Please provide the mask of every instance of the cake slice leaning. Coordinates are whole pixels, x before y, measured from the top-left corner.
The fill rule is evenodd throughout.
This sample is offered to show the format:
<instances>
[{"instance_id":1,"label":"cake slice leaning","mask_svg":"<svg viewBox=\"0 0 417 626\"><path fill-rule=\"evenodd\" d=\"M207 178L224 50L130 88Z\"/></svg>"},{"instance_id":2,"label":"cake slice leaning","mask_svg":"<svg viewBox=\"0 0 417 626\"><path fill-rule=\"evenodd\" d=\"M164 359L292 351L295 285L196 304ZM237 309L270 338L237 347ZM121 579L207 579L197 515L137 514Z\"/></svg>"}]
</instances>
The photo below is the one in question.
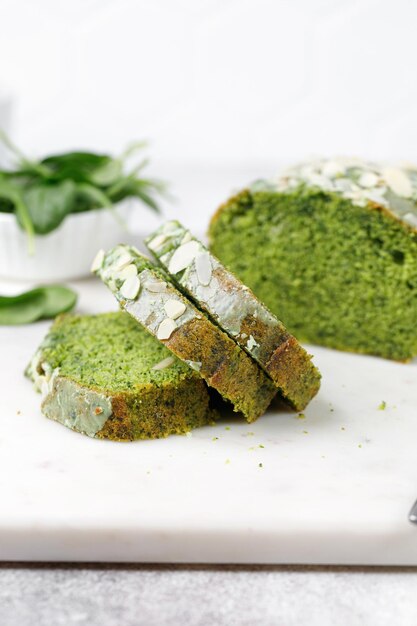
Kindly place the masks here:
<instances>
[{"instance_id":1,"label":"cake slice leaning","mask_svg":"<svg viewBox=\"0 0 417 626\"><path fill-rule=\"evenodd\" d=\"M171 221L164 224L146 240L147 247L180 288L243 348L247 351L268 374L274 382L285 400L296 410L302 410L317 392L320 386L320 373L311 361L311 357L283 325L251 291L211 254L205 246L177 221Z\"/></svg>"},{"instance_id":2,"label":"cake slice leaning","mask_svg":"<svg viewBox=\"0 0 417 626\"><path fill-rule=\"evenodd\" d=\"M196 427L212 423L217 415L211 408L208 390L203 380L136 323L127 313L117 312L90 316L61 315L53 324L26 370L26 374L34 383L36 389L42 393L42 411L47 417L88 436L119 441L164 437L168 435L185 433Z\"/></svg>"},{"instance_id":3,"label":"cake slice leaning","mask_svg":"<svg viewBox=\"0 0 417 626\"><path fill-rule=\"evenodd\" d=\"M170 281L169 277L131 246L119 245L112 249L106 254L100 252L92 267L115 295L121 306L127 312L172 352L199 373L201 377L225 399L231 403L235 411L241 412L248 422L252 422L264 413L276 393L276 388L272 381L260 367L225 333L202 312L195 307Z\"/></svg>"}]
</instances>

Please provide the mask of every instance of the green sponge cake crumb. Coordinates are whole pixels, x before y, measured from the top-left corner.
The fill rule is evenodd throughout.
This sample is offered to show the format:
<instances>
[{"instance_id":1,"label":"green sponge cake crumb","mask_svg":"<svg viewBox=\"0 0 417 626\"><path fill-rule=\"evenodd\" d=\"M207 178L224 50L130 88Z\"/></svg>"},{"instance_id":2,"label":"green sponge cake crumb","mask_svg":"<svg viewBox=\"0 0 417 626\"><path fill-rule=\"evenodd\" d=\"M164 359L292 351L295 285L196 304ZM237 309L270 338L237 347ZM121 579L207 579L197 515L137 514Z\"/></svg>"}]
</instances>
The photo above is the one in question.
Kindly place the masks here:
<instances>
[{"instance_id":1,"label":"green sponge cake crumb","mask_svg":"<svg viewBox=\"0 0 417 626\"><path fill-rule=\"evenodd\" d=\"M126 313L119 312L90 316L65 315L58 318L48 333L27 370L27 374L43 394L42 409L46 416L63 423L69 427L94 437L123 440L163 437L173 433L184 433L193 428L213 421L215 415L209 405L209 396L207 388L199 376L144 330Z\"/></svg>"},{"instance_id":2,"label":"green sponge cake crumb","mask_svg":"<svg viewBox=\"0 0 417 626\"><path fill-rule=\"evenodd\" d=\"M296 168L277 181L260 181L232 198L218 210L211 222L209 234L212 252L243 281L250 287L299 339L333 348L377 355L397 360L408 360L417 354L417 172L341 160L337 162L321 162Z\"/></svg>"}]
</instances>

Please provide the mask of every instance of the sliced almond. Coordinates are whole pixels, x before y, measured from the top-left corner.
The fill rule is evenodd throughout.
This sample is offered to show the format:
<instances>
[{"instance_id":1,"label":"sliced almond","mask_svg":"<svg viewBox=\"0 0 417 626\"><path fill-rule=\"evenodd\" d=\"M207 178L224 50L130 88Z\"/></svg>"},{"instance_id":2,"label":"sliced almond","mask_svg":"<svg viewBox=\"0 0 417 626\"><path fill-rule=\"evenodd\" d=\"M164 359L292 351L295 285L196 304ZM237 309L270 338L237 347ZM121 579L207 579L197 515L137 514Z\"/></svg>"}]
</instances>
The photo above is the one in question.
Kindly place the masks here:
<instances>
[{"instance_id":1,"label":"sliced almond","mask_svg":"<svg viewBox=\"0 0 417 626\"><path fill-rule=\"evenodd\" d=\"M408 224L414 227L415 228L417 228L417 214L415 214L410 212L405 214L404 214L401 219Z\"/></svg>"},{"instance_id":2,"label":"sliced almond","mask_svg":"<svg viewBox=\"0 0 417 626\"><path fill-rule=\"evenodd\" d=\"M195 262L197 275L200 284L207 286L210 282L212 274L212 267L210 259L210 256L208 252L202 252L196 256Z\"/></svg>"},{"instance_id":3,"label":"sliced almond","mask_svg":"<svg viewBox=\"0 0 417 626\"><path fill-rule=\"evenodd\" d=\"M91 272L95 273L96 272L102 267L105 255L104 249L100 249L95 256L91 266Z\"/></svg>"},{"instance_id":4,"label":"sliced almond","mask_svg":"<svg viewBox=\"0 0 417 626\"><path fill-rule=\"evenodd\" d=\"M169 318L165 318L160 324L157 331L157 338L161 340L165 340L169 339L171 335L176 329L177 325L173 319Z\"/></svg>"},{"instance_id":5,"label":"sliced almond","mask_svg":"<svg viewBox=\"0 0 417 626\"><path fill-rule=\"evenodd\" d=\"M379 181L379 177L374 173L370 171L368 171L363 173L360 177L358 181L361 187L370 188L376 187Z\"/></svg>"},{"instance_id":6,"label":"sliced almond","mask_svg":"<svg viewBox=\"0 0 417 626\"><path fill-rule=\"evenodd\" d=\"M256 341L252 335L250 335L248 340L246 344L247 349L250 350L251 350L259 345Z\"/></svg>"},{"instance_id":7,"label":"sliced almond","mask_svg":"<svg viewBox=\"0 0 417 626\"><path fill-rule=\"evenodd\" d=\"M382 174L386 182L393 192L399 196L407 198L411 197L413 190L411 181L409 177L402 169L394 167L387 167L383 169Z\"/></svg>"},{"instance_id":8,"label":"sliced almond","mask_svg":"<svg viewBox=\"0 0 417 626\"><path fill-rule=\"evenodd\" d=\"M179 300L171 299L164 303L164 308L169 318L174 320L181 316L185 312L186 308L185 304Z\"/></svg>"},{"instance_id":9,"label":"sliced almond","mask_svg":"<svg viewBox=\"0 0 417 626\"><path fill-rule=\"evenodd\" d=\"M168 268L169 273L175 274L187 268L192 262L200 251L200 245L198 241L193 240L181 245L176 249L170 260Z\"/></svg>"},{"instance_id":10,"label":"sliced almond","mask_svg":"<svg viewBox=\"0 0 417 626\"><path fill-rule=\"evenodd\" d=\"M181 246L182 245L186 243L187 243L192 240L192 236L190 232L188 231L187 231L184 236L181 242Z\"/></svg>"},{"instance_id":11,"label":"sliced almond","mask_svg":"<svg viewBox=\"0 0 417 626\"><path fill-rule=\"evenodd\" d=\"M322 172L324 176L332 178L338 175L344 174L345 168L341 162L335 161L324 161L322 168Z\"/></svg>"},{"instance_id":12,"label":"sliced almond","mask_svg":"<svg viewBox=\"0 0 417 626\"><path fill-rule=\"evenodd\" d=\"M199 372L201 369L202 363L199 361L188 360L184 361L190 366L190 368L194 370Z\"/></svg>"},{"instance_id":13,"label":"sliced almond","mask_svg":"<svg viewBox=\"0 0 417 626\"><path fill-rule=\"evenodd\" d=\"M124 281L132 277L137 276L137 269L136 265L132 263L126 266L115 275L115 278L119 279Z\"/></svg>"},{"instance_id":14,"label":"sliced almond","mask_svg":"<svg viewBox=\"0 0 417 626\"><path fill-rule=\"evenodd\" d=\"M163 246L163 245L167 240L170 236L166 234L160 234L156 236L147 244L151 250L156 251Z\"/></svg>"},{"instance_id":15,"label":"sliced almond","mask_svg":"<svg viewBox=\"0 0 417 626\"><path fill-rule=\"evenodd\" d=\"M140 281L137 275L127 278L123 284L120 289L120 293L125 299L132 300L136 298L140 290Z\"/></svg>"},{"instance_id":16,"label":"sliced almond","mask_svg":"<svg viewBox=\"0 0 417 626\"><path fill-rule=\"evenodd\" d=\"M160 293L165 292L167 287L167 283L163 281L147 281L144 285L147 290L154 293Z\"/></svg>"},{"instance_id":17,"label":"sliced almond","mask_svg":"<svg viewBox=\"0 0 417 626\"><path fill-rule=\"evenodd\" d=\"M170 366L174 363L175 359L173 356L169 356L164 359L152 367L152 370L162 370Z\"/></svg>"},{"instance_id":18,"label":"sliced almond","mask_svg":"<svg viewBox=\"0 0 417 626\"><path fill-rule=\"evenodd\" d=\"M114 270L119 271L125 267L127 265L131 263L132 259L131 255L127 252L126 251L122 251L119 255L114 261L112 265Z\"/></svg>"}]
</instances>

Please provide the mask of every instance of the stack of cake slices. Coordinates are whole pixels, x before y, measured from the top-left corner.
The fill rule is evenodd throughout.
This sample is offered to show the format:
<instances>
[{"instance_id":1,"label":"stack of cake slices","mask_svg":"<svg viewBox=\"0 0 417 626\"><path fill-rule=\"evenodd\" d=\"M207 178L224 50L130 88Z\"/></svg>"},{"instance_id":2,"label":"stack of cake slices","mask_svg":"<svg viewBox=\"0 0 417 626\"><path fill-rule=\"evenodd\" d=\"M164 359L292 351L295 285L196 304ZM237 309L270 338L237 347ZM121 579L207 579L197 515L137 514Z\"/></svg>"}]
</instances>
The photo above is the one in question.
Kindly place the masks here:
<instances>
[{"instance_id":1,"label":"stack of cake slices","mask_svg":"<svg viewBox=\"0 0 417 626\"><path fill-rule=\"evenodd\" d=\"M115 391L99 376L97 380L84 380L80 373L74 379L74 371L67 372L58 359L50 365L42 345L28 374L44 386L43 412L48 416L88 435L117 439L131 439L164 436L173 432L183 432L214 419L218 413L211 407L210 390L214 391L248 422L253 422L265 412L276 395L295 410L302 410L315 395L320 387L320 375L307 352L255 295L216 259L204 245L177 221L168 221L145 241L156 262L153 262L133 247L121 244L106 252L99 250L91 270L98 275L114 294L122 310L134 320L133 325L153 336L152 341L166 351L166 356L150 367L153 375L148 377L148 388L139 387L127 362L125 343L134 339L128 334L122 339L112 364L118 371L125 371L127 378L125 382L134 398L126 402L129 391L122 388ZM155 398L167 391L168 386L172 393L172 407L162 399L156 403L154 413L140 400L141 394L155 402ZM93 421L93 428L86 428L83 424L89 423L88 415L98 409L101 419ZM183 374L182 385L176 396L177 379L170 374L175 368ZM184 391L184 366L189 375L190 394ZM108 400L104 407L90 397L92 392ZM43 345L53 345L54 326ZM184 399L193 396L193 404L185 409ZM73 396L68 400L68 379ZM160 380L155 379L155 365ZM65 324L65 318L54 325ZM130 335L136 329L129 326ZM93 338L87 345L98 341ZM68 419L69 409L73 417Z\"/></svg>"}]
</instances>

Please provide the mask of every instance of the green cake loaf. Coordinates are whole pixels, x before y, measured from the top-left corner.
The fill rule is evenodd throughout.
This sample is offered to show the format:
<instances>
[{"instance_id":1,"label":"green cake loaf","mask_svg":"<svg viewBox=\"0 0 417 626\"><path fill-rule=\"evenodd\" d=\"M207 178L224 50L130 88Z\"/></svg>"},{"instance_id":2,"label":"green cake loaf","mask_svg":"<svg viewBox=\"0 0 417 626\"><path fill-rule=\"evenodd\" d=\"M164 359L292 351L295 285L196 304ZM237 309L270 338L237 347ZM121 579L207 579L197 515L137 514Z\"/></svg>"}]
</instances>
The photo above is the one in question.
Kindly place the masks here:
<instances>
[{"instance_id":1,"label":"green cake loaf","mask_svg":"<svg viewBox=\"0 0 417 626\"><path fill-rule=\"evenodd\" d=\"M172 434L180 434L213 421L217 414L211 409L208 390L200 376L168 351L164 346L143 329L127 313L118 312L91 316L63 315L57 318L25 372L42 394L42 411L49 418L57 421L72 429L92 437L123 441L163 437Z\"/></svg>"},{"instance_id":2,"label":"green cake loaf","mask_svg":"<svg viewBox=\"0 0 417 626\"><path fill-rule=\"evenodd\" d=\"M272 381L260 367L226 334L176 288L171 282L167 274L152 264L150 260L131 246L119 245L107 252L99 252L93 264L93 269L113 293L123 309L172 352L200 375L203 380L226 400L230 402L234 410L242 413L248 422L252 422L263 414L276 394L276 388Z\"/></svg>"},{"instance_id":3,"label":"green cake loaf","mask_svg":"<svg viewBox=\"0 0 417 626\"><path fill-rule=\"evenodd\" d=\"M311 357L281 323L252 292L249 288L240 281L213 256L202 243L177 221L173 220L165 223L145 240L147 246L165 271L169 274L180 289L189 297L241 346L271 377L284 400L297 410L303 410L318 390L320 385L320 374L311 361Z\"/></svg>"},{"instance_id":4,"label":"green cake loaf","mask_svg":"<svg viewBox=\"0 0 417 626\"><path fill-rule=\"evenodd\" d=\"M210 250L233 272L279 317L290 331L301 340L338 349L376 355L405 362L417 355L417 169L410 166L386 167L353 159L321 160L293 167L274 181L258 181L223 204L212 218L209 229Z\"/></svg>"}]
</instances>

